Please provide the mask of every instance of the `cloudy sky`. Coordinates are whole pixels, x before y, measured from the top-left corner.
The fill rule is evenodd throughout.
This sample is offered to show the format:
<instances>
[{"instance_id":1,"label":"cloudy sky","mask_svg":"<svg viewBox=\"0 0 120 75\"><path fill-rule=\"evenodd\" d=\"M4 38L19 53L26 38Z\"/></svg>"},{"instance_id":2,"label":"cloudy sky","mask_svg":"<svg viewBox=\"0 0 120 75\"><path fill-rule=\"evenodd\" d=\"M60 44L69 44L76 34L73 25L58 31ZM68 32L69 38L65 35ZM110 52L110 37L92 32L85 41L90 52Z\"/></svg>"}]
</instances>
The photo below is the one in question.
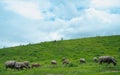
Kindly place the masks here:
<instances>
[{"instance_id":1,"label":"cloudy sky","mask_svg":"<svg viewBox=\"0 0 120 75\"><path fill-rule=\"evenodd\" d=\"M31 43L35 43L43 41L49 41L57 39L59 39L62 37L65 39L69 39L85 37L99 36L110 35L120 35L120 0L0 0L0 47L6 47L18 45L23 44Z\"/></svg>"}]
</instances>

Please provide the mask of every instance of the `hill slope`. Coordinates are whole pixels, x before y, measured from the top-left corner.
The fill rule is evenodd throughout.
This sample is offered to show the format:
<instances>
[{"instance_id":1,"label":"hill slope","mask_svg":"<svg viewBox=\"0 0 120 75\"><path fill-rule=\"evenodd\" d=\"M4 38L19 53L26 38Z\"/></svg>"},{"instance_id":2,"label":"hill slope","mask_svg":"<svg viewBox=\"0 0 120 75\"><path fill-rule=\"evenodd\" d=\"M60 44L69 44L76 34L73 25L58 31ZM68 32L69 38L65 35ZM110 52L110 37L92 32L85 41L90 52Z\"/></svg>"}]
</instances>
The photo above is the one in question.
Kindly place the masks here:
<instances>
[{"instance_id":1,"label":"hill slope","mask_svg":"<svg viewBox=\"0 0 120 75\"><path fill-rule=\"evenodd\" d=\"M92 62L92 58L96 56L97 57L103 55L110 55L115 57L118 61L118 65L119 65L120 57L120 35L115 35L117 36L106 36L102 37L98 36L98 37L85 38L79 39L65 40L53 42L46 42L35 44L24 45L15 47L0 49L0 68L2 69L4 65L3 65L6 60L10 60L23 61L27 60L31 62L37 62L42 64L43 65L50 65L50 61L53 59L57 60L59 65L63 65L61 63L61 59L64 57L68 58L73 64L78 66L77 68L79 68L80 64L79 66L79 58L84 58L90 63L86 65L89 66L94 62ZM68 74L64 74L63 72L63 75L72 75L74 74L68 72ZM88 69L88 71L94 69L92 68L90 69ZM58 72L60 71L61 74L61 70L57 69L60 70L56 72L60 73ZM120 68L116 68L119 70L120 70ZM3 72L4 72L4 70L0 70ZM26 74L28 73L26 70ZM45 70L47 69L45 68L44 68ZM107 75L106 73L105 75Z\"/></svg>"}]
</instances>

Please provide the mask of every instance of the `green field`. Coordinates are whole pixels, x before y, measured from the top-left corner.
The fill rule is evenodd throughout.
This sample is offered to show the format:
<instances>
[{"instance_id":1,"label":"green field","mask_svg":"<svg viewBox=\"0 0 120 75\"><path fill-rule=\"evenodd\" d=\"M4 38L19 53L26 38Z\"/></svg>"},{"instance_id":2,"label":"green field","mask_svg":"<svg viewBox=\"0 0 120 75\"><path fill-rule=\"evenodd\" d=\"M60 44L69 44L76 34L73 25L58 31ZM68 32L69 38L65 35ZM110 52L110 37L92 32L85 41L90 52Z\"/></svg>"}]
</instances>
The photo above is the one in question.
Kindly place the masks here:
<instances>
[{"instance_id":1,"label":"green field","mask_svg":"<svg viewBox=\"0 0 120 75\"><path fill-rule=\"evenodd\" d=\"M54 42L54 41L49 42L45 42L34 44L23 45L15 47L7 48L0 49L0 75L120 75L120 35L112 36L101 36L86 38L76 39L66 40L62 40ZM12 70L10 69L6 70L4 64L7 60L26 61L26 60L31 62L29 63L40 63L42 66L38 68L30 69L26 69L18 71L19 70ZM98 57L103 55L109 55L115 57L115 58L117 61L117 66L113 66L112 64L108 65L106 64L100 65L97 63L93 62L93 57ZM68 58L71 62L69 65L63 65L61 59L64 57ZM80 58L84 58L86 59L86 63L84 64L80 64L79 60ZM53 59L57 61L57 65L51 65L51 60L53 60Z\"/></svg>"}]
</instances>

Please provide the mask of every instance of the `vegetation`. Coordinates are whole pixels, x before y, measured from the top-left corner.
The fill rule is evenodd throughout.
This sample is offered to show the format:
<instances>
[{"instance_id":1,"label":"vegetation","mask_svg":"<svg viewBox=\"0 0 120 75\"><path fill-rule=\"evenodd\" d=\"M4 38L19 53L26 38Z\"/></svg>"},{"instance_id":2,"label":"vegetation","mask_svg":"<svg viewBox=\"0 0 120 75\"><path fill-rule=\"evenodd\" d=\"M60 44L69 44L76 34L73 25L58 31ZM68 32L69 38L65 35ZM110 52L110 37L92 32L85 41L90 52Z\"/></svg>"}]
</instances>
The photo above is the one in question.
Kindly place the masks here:
<instances>
[{"instance_id":1,"label":"vegetation","mask_svg":"<svg viewBox=\"0 0 120 75\"><path fill-rule=\"evenodd\" d=\"M15 47L7 48L0 49L0 75L120 75L120 35L115 35L117 36L106 36L102 37L100 36L87 38L75 39L69 40L65 40L46 42L39 43L35 44L23 45ZM20 71L8 69L9 70L6 70L4 64L7 60L26 61L26 60L31 62L32 63L36 62L41 64L43 65L39 68L30 69L26 70L20 70ZM113 66L112 64L108 65L104 64L103 65L99 65L99 64L92 61L93 57L98 57L103 55L109 55L115 57L115 58L117 61L117 66ZM63 65L61 59L64 57L68 58L71 62L69 65ZM84 58L86 59L86 63L84 64L80 64L79 60L80 58ZM50 61L52 60L56 60L57 61L57 65L51 65Z\"/></svg>"}]
</instances>

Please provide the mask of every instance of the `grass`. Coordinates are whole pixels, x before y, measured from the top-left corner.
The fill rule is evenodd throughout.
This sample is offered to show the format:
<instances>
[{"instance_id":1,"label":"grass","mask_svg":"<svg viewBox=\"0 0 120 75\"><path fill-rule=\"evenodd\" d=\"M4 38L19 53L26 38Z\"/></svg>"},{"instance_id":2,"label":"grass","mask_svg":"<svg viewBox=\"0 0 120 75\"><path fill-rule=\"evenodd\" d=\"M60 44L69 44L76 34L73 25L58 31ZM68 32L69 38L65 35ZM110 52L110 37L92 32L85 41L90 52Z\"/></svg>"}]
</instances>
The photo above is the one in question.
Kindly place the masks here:
<instances>
[{"instance_id":1,"label":"grass","mask_svg":"<svg viewBox=\"0 0 120 75\"><path fill-rule=\"evenodd\" d=\"M0 49L0 75L119 75L120 73L120 48L120 35L115 35L117 36L109 36L99 37L101 36L94 37L77 39L65 40L55 42L53 41L49 42L45 42L34 44L23 45L15 47L7 48ZM5 69L4 64L7 60L26 61L26 60L31 62L32 63L36 62L41 64L43 65L39 68L37 68L26 70L22 70L20 71L8 69L8 70ZM92 59L94 57L98 57L102 55L107 55L114 56L117 60L117 66L114 67L112 64L108 65L105 64L101 65L97 64L99 63L94 63ZM61 61L61 59L64 57L68 58L71 62L71 64L69 65L63 65ZM84 64L80 64L79 61L80 58L84 58L86 59L86 63ZM56 65L52 65L51 66L50 61L54 59L59 63Z\"/></svg>"}]
</instances>

